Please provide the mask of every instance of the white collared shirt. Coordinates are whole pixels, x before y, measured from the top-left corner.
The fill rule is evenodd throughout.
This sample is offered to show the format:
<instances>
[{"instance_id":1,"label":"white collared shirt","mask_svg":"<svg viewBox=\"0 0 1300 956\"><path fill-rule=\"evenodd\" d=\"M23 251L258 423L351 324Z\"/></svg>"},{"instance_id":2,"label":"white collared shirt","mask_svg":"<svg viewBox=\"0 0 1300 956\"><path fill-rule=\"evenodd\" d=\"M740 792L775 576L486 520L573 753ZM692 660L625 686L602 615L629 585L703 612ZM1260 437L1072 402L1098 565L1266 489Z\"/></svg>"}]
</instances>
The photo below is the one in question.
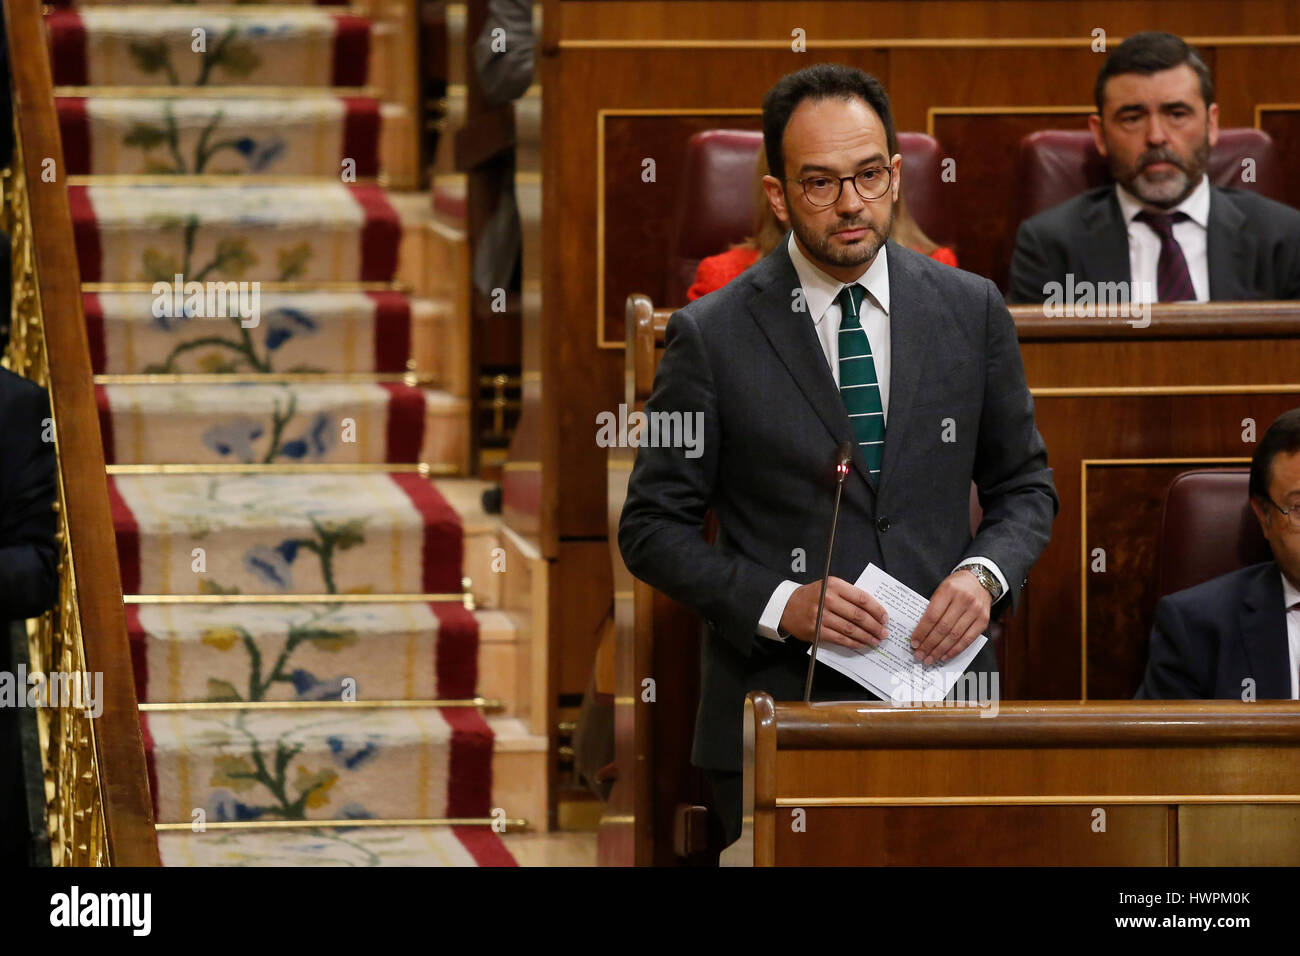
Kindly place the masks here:
<instances>
[{"instance_id":1,"label":"white collared shirt","mask_svg":"<svg viewBox=\"0 0 1300 956\"><path fill-rule=\"evenodd\" d=\"M808 260L799 248L792 231L788 237L788 251L802 287L806 306L837 388L839 384L839 333L842 311L837 299L846 284L828 275ZM886 425L888 421L890 370L889 276L886 247L882 245L871 265L854 283L867 290L860 307L859 321L868 338L880 392Z\"/></svg>"},{"instance_id":2,"label":"white collared shirt","mask_svg":"<svg viewBox=\"0 0 1300 956\"><path fill-rule=\"evenodd\" d=\"M805 304L837 388L839 384L839 329L842 316L837 297L846 284L828 275L810 261L799 248L791 231L787 240L787 248L802 287ZM882 245L871 265L854 283L867 290L860 307L859 321L867 335L875 368L886 426L888 422L891 345L889 276L886 247ZM758 622L758 634L776 641L786 640L779 632L779 625L790 596L801 585L791 580L785 580L776 587ZM963 560L963 564L980 564L990 571L1006 594L1007 582L999 568L987 557L974 557Z\"/></svg>"},{"instance_id":3,"label":"white collared shirt","mask_svg":"<svg viewBox=\"0 0 1300 956\"><path fill-rule=\"evenodd\" d=\"M1201 181L1181 203L1166 212L1182 212L1190 218L1172 225L1173 237L1180 247L1188 267L1197 302L1210 301L1207 246L1210 188L1207 176L1203 175ZM1151 289L1150 301L1156 301L1158 263L1161 243L1159 236L1151 226L1133 218L1145 208L1141 200L1116 183L1116 192L1128 238L1131 280L1138 290Z\"/></svg>"},{"instance_id":4,"label":"white collared shirt","mask_svg":"<svg viewBox=\"0 0 1300 956\"><path fill-rule=\"evenodd\" d=\"M1296 607L1300 602L1300 590L1295 587L1281 570L1284 605L1284 612L1287 630L1289 654L1291 699L1300 699L1300 607Z\"/></svg>"}]
</instances>

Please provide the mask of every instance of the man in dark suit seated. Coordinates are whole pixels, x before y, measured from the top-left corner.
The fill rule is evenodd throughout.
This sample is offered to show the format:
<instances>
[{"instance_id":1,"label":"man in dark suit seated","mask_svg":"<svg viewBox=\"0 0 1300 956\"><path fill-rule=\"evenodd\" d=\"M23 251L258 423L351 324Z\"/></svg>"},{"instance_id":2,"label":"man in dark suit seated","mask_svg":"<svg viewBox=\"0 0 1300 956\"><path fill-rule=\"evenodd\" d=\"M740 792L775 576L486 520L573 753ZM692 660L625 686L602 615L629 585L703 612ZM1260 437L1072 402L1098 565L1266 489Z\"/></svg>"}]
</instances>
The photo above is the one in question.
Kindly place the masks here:
<instances>
[{"instance_id":1,"label":"man in dark suit seated","mask_svg":"<svg viewBox=\"0 0 1300 956\"><path fill-rule=\"evenodd\" d=\"M1128 38L1111 52L1098 74L1094 92L1097 113L1089 117L1090 129L1116 183L1087 191L1020 224L1011 266L1009 302L1040 304L1052 296L1051 284L1073 285L1123 282L1132 302L1145 294L1145 301L1283 300L1300 298L1300 212L1247 191L1211 186L1205 172L1218 135L1218 112L1211 73L1197 52L1171 33L1146 32Z\"/></svg>"},{"instance_id":2,"label":"man in dark suit seated","mask_svg":"<svg viewBox=\"0 0 1300 956\"><path fill-rule=\"evenodd\" d=\"M783 77L763 98L767 199L792 228L773 251L727 285L673 314L646 413L700 423L689 447L639 446L619 527L620 551L632 573L695 611L707 624L692 763L705 770L728 844L741 833L742 716L746 692L762 689L778 700L802 700L834 497L837 442L852 445L820 640L863 653L886 636L884 608L853 582L870 561L931 600L912 637L916 658L927 664L950 660L986 630L993 609L1016 601L1031 566L1046 545L1058 501L1025 379L1015 327L991 281L937 262L890 241L901 165L887 94L872 76L843 66L823 63ZM864 687L819 663L813 692L816 699L875 699ZM996 675L995 650L985 643L967 673ZM972 479L978 488L984 519L972 540L968 504ZM716 546L707 545L700 531L710 506L719 520Z\"/></svg>"},{"instance_id":3,"label":"man in dark suit seated","mask_svg":"<svg viewBox=\"0 0 1300 956\"><path fill-rule=\"evenodd\" d=\"M1158 602L1145 679L1136 696L1140 699L1296 699L1300 690L1300 408L1282 414L1265 433L1253 457L1249 483L1250 502L1276 560L1247 567L1163 598Z\"/></svg>"},{"instance_id":4,"label":"man in dark suit seated","mask_svg":"<svg viewBox=\"0 0 1300 956\"><path fill-rule=\"evenodd\" d=\"M56 455L51 436L49 403L45 389L0 367L0 434L5 437L0 449L0 671L16 674L10 637L11 622L37 616L52 606L58 597L57 548L55 538ZM19 743L20 711L13 707L0 707L0 865L27 865L28 826Z\"/></svg>"}]
</instances>

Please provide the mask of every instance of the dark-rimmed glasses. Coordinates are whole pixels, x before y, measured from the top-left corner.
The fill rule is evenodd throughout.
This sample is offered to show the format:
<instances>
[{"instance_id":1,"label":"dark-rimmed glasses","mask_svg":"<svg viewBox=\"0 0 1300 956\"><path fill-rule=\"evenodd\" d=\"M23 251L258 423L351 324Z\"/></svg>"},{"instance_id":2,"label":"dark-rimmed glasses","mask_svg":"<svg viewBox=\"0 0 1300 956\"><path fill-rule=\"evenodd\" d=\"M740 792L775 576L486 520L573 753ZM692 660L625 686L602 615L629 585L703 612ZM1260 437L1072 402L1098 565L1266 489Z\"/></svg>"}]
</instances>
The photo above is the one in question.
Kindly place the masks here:
<instances>
[{"instance_id":1,"label":"dark-rimmed glasses","mask_svg":"<svg viewBox=\"0 0 1300 956\"><path fill-rule=\"evenodd\" d=\"M1300 531L1300 507L1293 507L1289 509L1284 509L1272 500L1270 496L1265 495L1264 499L1286 517L1287 517L1293 530Z\"/></svg>"},{"instance_id":2,"label":"dark-rimmed glasses","mask_svg":"<svg viewBox=\"0 0 1300 956\"><path fill-rule=\"evenodd\" d=\"M823 207L836 204L841 196L844 181L852 180L859 196L866 201L872 201L883 197L890 188L893 170L892 166L871 166L858 172L855 176L835 177L820 174L797 180L786 180L798 182L802 188L806 199L811 205Z\"/></svg>"}]
</instances>

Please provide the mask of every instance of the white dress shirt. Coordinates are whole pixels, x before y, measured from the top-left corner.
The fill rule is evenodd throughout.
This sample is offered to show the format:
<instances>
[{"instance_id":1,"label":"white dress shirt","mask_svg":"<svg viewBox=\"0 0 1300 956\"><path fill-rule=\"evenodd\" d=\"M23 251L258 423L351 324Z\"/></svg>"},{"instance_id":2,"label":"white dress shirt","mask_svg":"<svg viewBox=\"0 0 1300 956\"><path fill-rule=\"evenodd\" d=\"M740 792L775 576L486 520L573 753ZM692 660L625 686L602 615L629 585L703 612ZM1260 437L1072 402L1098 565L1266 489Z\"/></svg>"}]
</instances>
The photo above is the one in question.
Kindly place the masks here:
<instances>
[{"instance_id":1,"label":"white dress shirt","mask_svg":"<svg viewBox=\"0 0 1300 956\"><path fill-rule=\"evenodd\" d=\"M1189 219L1173 224L1172 231L1187 263L1197 302L1210 301L1207 248L1208 220L1210 201L1210 188L1207 176L1203 175L1200 183L1181 203L1165 212L1183 212ZM1159 236L1149 224L1135 221L1134 217L1145 208L1142 201L1117 184L1116 189L1122 216L1127 228L1131 279L1137 290L1151 289L1150 302L1157 299L1157 270L1161 244Z\"/></svg>"},{"instance_id":2,"label":"white dress shirt","mask_svg":"<svg viewBox=\"0 0 1300 956\"><path fill-rule=\"evenodd\" d=\"M1282 582L1284 602L1284 610L1288 639L1290 672L1291 699L1300 699L1300 606L1300 592L1283 573Z\"/></svg>"},{"instance_id":3,"label":"white dress shirt","mask_svg":"<svg viewBox=\"0 0 1300 956\"><path fill-rule=\"evenodd\" d=\"M859 321L868 338L880 391L880 398L887 430L888 417L891 350L889 277L886 247L882 245L871 265L854 283L867 290L860 307ZM792 232L788 235L787 248L802 287L805 304L837 388L839 384L839 351L838 346L841 311L837 297L846 284L828 275L815 265L801 252ZM796 581L785 580L774 590L758 622L758 634L783 642L786 638L779 633L779 625L790 596L800 586ZM981 557L965 559L962 563L978 563L990 570L1006 594L1007 585L1002 573L991 560Z\"/></svg>"}]
</instances>

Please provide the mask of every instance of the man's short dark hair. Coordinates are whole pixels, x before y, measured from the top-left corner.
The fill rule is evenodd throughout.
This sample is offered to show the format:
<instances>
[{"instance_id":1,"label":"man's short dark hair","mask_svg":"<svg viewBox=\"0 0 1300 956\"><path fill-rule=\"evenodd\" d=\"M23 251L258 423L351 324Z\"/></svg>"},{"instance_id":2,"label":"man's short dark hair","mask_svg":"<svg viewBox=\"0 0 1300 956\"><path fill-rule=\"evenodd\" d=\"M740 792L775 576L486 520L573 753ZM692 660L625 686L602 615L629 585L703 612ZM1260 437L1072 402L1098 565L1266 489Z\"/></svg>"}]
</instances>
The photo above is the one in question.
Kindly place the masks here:
<instances>
[{"instance_id":1,"label":"man's short dark hair","mask_svg":"<svg viewBox=\"0 0 1300 956\"><path fill-rule=\"evenodd\" d=\"M1272 462L1278 454L1293 454L1300 451L1300 407L1282 414L1271 424L1260 441L1252 459L1249 482L1249 493L1252 498L1267 499L1269 495Z\"/></svg>"},{"instance_id":2,"label":"man's short dark hair","mask_svg":"<svg viewBox=\"0 0 1300 956\"><path fill-rule=\"evenodd\" d=\"M1149 75L1186 64L1192 68L1199 79L1202 96L1207 107L1215 101L1214 83L1209 69L1196 49L1183 41L1180 37L1165 32L1147 31L1132 35L1111 51L1098 74L1094 90L1094 100L1099 114L1103 112L1105 88L1109 79L1117 75L1134 73L1144 75Z\"/></svg>"},{"instance_id":3,"label":"man's short dark hair","mask_svg":"<svg viewBox=\"0 0 1300 956\"><path fill-rule=\"evenodd\" d=\"M861 98L874 110L884 127L890 157L898 152L889 99L884 87L874 76L857 69L839 64L825 63L814 65L784 76L765 94L762 104L764 144L769 173L776 178L784 178L783 135L791 116L799 104L805 100Z\"/></svg>"}]
</instances>

